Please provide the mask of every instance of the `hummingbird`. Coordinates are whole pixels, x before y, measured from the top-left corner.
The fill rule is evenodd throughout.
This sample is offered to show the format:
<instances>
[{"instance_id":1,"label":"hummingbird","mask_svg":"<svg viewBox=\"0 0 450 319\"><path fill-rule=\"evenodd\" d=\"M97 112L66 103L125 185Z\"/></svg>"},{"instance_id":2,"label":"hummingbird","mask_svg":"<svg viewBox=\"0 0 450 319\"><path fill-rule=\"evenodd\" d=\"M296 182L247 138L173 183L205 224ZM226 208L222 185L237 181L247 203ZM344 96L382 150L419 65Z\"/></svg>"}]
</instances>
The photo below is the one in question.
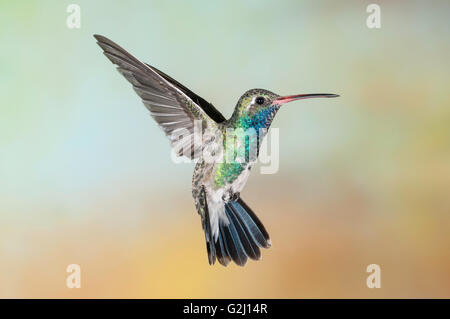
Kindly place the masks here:
<instances>
[{"instance_id":1,"label":"hummingbird","mask_svg":"<svg viewBox=\"0 0 450 319\"><path fill-rule=\"evenodd\" d=\"M339 97L335 94L301 94L281 96L265 89L250 89L240 97L230 118L226 119L213 105L171 77L154 67L139 60L116 43L101 35L94 35L98 45L103 49L103 54L116 66L118 70L130 83L154 119L169 139L172 147L177 155L187 157L196 162L192 180L192 194L197 212L200 216L205 238L209 264L213 265L217 261L225 267L232 261L239 266L244 266L249 258L253 260L261 259L261 248L270 248L271 240L263 224L252 210L240 196L249 176L250 171L256 160L255 156L245 156L241 161L227 161L222 159L231 147L235 147L234 152L248 151L251 138L241 143L231 143L226 137L228 130L245 130L254 129L256 133L256 157L258 156L261 143L279 109L288 102L311 98L328 98ZM205 156L205 150L209 150L210 154L221 154L211 158ZM179 138L180 131L184 133L183 138ZM215 134L206 134L212 130Z\"/></svg>"}]
</instances>

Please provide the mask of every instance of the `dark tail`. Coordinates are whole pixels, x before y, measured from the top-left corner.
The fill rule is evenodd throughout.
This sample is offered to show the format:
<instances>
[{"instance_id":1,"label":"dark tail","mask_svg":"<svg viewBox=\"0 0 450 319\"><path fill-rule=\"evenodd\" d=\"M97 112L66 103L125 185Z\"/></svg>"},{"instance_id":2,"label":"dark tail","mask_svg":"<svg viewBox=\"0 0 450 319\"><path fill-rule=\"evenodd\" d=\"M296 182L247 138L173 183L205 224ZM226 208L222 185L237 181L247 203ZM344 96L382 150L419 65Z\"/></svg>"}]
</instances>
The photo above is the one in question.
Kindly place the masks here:
<instances>
[{"instance_id":1,"label":"dark tail","mask_svg":"<svg viewBox=\"0 0 450 319\"><path fill-rule=\"evenodd\" d=\"M227 266L232 259L238 266L244 266L249 258L255 260L259 260L261 256L260 248L270 248L271 242L268 233L258 218L242 199L238 198L236 201L232 201L225 203L225 213L229 223L226 222L223 218L219 218L219 234L217 239L213 245L207 239L207 246L209 263L214 264L216 258L222 265ZM209 225L209 215L207 211L206 218ZM205 229L206 234L211 229ZM212 239L211 232L208 237Z\"/></svg>"}]
</instances>

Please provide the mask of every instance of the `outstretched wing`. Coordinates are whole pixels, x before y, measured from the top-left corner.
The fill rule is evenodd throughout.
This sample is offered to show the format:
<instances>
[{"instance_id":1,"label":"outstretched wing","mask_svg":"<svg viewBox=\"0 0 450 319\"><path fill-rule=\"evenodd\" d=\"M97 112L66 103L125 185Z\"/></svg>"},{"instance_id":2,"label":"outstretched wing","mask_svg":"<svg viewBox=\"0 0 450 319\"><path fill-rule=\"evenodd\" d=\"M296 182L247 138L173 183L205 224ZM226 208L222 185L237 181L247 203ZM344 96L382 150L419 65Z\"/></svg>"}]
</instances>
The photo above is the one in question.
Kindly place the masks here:
<instances>
[{"instance_id":1,"label":"outstretched wing","mask_svg":"<svg viewBox=\"0 0 450 319\"><path fill-rule=\"evenodd\" d=\"M169 76L155 68L140 61L114 42L100 35L94 35L99 45L104 51L105 56L116 65L120 73L132 84L135 91L140 97L152 116L170 139L172 146L178 155L186 155L192 159L201 153L201 143L194 143L199 137L193 135L199 130L194 130L195 121L201 121L202 132L209 127L215 127L217 123L225 121L223 115L211 104Z\"/></svg>"}]
</instances>

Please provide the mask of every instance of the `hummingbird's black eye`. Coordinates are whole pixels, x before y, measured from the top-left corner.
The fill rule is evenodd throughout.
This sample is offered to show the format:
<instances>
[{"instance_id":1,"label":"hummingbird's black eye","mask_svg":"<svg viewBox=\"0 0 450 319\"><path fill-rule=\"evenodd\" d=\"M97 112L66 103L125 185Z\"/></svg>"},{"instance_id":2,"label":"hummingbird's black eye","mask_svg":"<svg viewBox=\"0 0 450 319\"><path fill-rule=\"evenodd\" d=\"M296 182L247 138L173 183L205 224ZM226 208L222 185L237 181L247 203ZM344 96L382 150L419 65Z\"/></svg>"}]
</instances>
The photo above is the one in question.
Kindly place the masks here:
<instances>
[{"instance_id":1,"label":"hummingbird's black eye","mask_svg":"<svg viewBox=\"0 0 450 319\"><path fill-rule=\"evenodd\" d=\"M257 97L255 101L256 103L260 105L264 104L265 100L264 97Z\"/></svg>"}]
</instances>

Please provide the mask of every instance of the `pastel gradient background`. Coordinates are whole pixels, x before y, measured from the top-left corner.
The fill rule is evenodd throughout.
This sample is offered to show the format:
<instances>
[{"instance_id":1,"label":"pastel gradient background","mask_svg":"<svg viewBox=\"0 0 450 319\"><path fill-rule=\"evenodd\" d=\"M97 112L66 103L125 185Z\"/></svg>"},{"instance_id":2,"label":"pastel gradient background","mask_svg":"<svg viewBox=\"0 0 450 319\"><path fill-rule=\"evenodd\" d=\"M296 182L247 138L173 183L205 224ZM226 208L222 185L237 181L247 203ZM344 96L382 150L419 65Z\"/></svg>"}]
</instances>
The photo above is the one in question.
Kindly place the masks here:
<instances>
[{"instance_id":1,"label":"pastel gradient background","mask_svg":"<svg viewBox=\"0 0 450 319\"><path fill-rule=\"evenodd\" d=\"M222 1L0 1L0 297L185 298L422 297L450 297L450 166L449 23L450 3L446 1L374 1L381 6L382 29L366 28L366 6L373 1ZM328 92L342 95L337 99L314 99L289 104L279 112L272 126L280 128L280 170L274 175L261 175L256 166L242 195L268 228L273 244L260 262L249 262L245 268L208 266L203 231L191 197L192 164L174 164L170 159L170 145L132 89L103 55L92 36L96 32L114 40L141 59L163 70L217 106L228 118L237 100L246 89L261 87L282 94ZM373 263L381 265L382 289L366 288L366 266ZM82 271L82 289L66 288L67 264L80 264ZM66 8L71 2L81 5L81 29L68 29Z\"/></svg>"}]
</instances>

